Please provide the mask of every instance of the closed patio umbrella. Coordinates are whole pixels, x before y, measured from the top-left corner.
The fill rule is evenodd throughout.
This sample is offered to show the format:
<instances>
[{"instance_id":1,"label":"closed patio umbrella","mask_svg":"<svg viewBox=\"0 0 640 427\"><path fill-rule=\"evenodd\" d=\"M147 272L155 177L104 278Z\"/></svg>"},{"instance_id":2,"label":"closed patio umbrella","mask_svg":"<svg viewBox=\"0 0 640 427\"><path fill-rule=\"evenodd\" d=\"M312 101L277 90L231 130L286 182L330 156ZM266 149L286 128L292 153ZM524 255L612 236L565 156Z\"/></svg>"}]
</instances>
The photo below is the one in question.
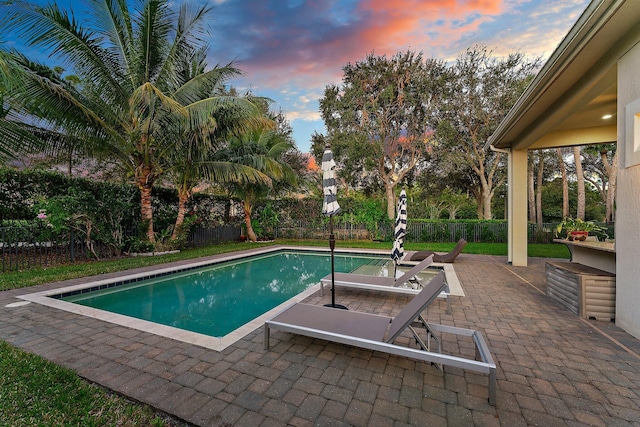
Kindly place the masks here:
<instances>
[{"instance_id":1,"label":"closed patio umbrella","mask_svg":"<svg viewBox=\"0 0 640 427\"><path fill-rule=\"evenodd\" d=\"M404 256L404 249L403 245L406 234L407 220L407 198L405 190L403 189L400 194L397 207L397 211L394 234L394 241L391 258L394 262L394 278L397 268L398 261Z\"/></svg>"},{"instance_id":2,"label":"closed patio umbrella","mask_svg":"<svg viewBox=\"0 0 640 427\"><path fill-rule=\"evenodd\" d=\"M331 252L331 266L332 284L331 289L332 303L326 305L335 308L347 309L345 306L335 304L335 273L334 260L335 238L333 230L333 216L340 212L340 207L337 201L337 191L334 170L336 164L333 159L333 155L328 145L327 145L323 154L321 167L323 172L323 202L322 213L330 218L330 227L329 244Z\"/></svg>"}]
</instances>

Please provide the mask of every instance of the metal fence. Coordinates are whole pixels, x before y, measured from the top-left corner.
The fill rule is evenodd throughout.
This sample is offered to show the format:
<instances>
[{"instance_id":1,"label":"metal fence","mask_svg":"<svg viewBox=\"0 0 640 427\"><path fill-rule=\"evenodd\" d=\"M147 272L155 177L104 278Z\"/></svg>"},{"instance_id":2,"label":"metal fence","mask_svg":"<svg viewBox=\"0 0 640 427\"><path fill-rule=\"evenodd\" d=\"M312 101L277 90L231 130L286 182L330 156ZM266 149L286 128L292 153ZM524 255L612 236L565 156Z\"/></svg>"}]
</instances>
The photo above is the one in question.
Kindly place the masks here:
<instances>
[{"instance_id":1,"label":"metal fence","mask_svg":"<svg viewBox=\"0 0 640 427\"><path fill-rule=\"evenodd\" d=\"M95 259L96 254L100 259L121 256L121 251L114 246L97 241L88 242L73 233L54 237L50 231L41 227L0 227L0 244L2 257L1 272L29 269L36 267L44 267ZM497 243L506 243L508 234L506 222L421 222L408 220L406 242L457 242L461 237L468 242ZM391 241L393 237L393 224L386 222L375 224L367 224L336 221L333 228L337 240L372 240ZM190 247L198 247L221 242L236 241L240 239L241 230L239 226L226 225L215 227L195 227L189 234L186 245ZM306 239L329 239L329 225L327 221L320 223L297 221L286 224L278 224L275 230L275 238ZM528 235L528 243L551 243L555 236L556 223L544 223L540 227L535 224L529 224ZM614 237L614 224L599 224L606 228L609 236Z\"/></svg>"},{"instance_id":2,"label":"metal fence","mask_svg":"<svg viewBox=\"0 0 640 427\"><path fill-rule=\"evenodd\" d=\"M411 242L456 242L462 237L469 242L507 242L507 223L482 223L414 222L409 220L407 224L407 235L405 240ZM387 222L383 222L373 225L342 222L334 224L334 233L337 240L375 240L390 241L393 237L393 225ZM327 222L320 224L302 221L277 226L276 237L300 239L328 239L329 229Z\"/></svg>"},{"instance_id":3,"label":"metal fence","mask_svg":"<svg viewBox=\"0 0 640 427\"><path fill-rule=\"evenodd\" d=\"M436 242L445 243L454 243L462 238L468 242L485 243L508 243L508 224L504 222L422 222L408 220L407 225L407 235L404 241L420 243ZM340 221L334 224L334 233L337 240L376 240L391 241L393 237L393 224L382 222L375 225L359 224ZM321 224L303 221L296 221L291 223L278 225L275 237L301 239L327 239L329 234L329 227L326 221ZM551 243L555 237L555 233L558 223L528 224L528 243ZM614 223L600 223L610 237L614 236Z\"/></svg>"},{"instance_id":4,"label":"metal fence","mask_svg":"<svg viewBox=\"0 0 640 427\"><path fill-rule=\"evenodd\" d=\"M23 270L38 267L45 267L94 259L96 255L101 258L112 256L113 248L95 241L87 242L72 232L64 236L57 236L45 229L38 227L0 227L0 242L2 258L1 267L1 272Z\"/></svg>"},{"instance_id":5,"label":"metal fence","mask_svg":"<svg viewBox=\"0 0 640 427\"><path fill-rule=\"evenodd\" d=\"M25 270L37 267L47 267L96 259L96 255L100 259L114 258L122 255L122 249L96 240L87 241L73 231L60 235L56 235L46 228L40 227L0 227L1 272ZM186 245L190 247L198 247L221 242L239 240L241 231L239 226L226 225L217 227L195 227L189 234ZM125 236L123 240L134 235L132 232L129 236Z\"/></svg>"},{"instance_id":6,"label":"metal fence","mask_svg":"<svg viewBox=\"0 0 640 427\"><path fill-rule=\"evenodd\" d=\"M221 242L236 241L240 240L241 230L240 226L228 225L222 225L224 226L210 227L203 227L199 226L192 229L189 235L187 242L188 246L198 247Z\"/></svg>"}]
</instances>

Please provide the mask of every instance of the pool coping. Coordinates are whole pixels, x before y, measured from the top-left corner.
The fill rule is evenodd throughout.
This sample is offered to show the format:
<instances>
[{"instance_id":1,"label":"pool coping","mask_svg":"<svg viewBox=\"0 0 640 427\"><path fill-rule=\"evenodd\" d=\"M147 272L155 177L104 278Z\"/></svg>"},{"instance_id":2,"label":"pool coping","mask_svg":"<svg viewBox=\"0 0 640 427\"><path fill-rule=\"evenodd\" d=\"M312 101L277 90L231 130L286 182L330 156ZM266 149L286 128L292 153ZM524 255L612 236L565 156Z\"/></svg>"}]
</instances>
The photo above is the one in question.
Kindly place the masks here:
<instances>
[{"instance_id":1,"label":"pool coping","mask_svg":"<svg viewBox=\"0 0 640 427\"><path fill-rule=\"evenodd\" d=\"M132 273L100 280L92 280L93 276L88 276L86 282L17 296L18 299L54 308L165 337L196 345L213 350L222 351L256 329L264 325L265 321L291 304L302 301L320 290L320 283L311 286L305 290L222 337L215 337L153 322L76 304L52 297L54 296L107 285L119 282L141 280L145 278L212 265L247 257L261 255L284 250L326 252L330 252L330 248L299 246L277 245L254 249L250 252L222 254L205 260L190 262L181 265L161 268L151 271ZM444 269L450 289L449 295L465 296L452 265L435 263L433 265ZM369 254L379 255L390 253L384 250L347 248L336 248L334 253ZM401 263L411 265L411 261Z\"/></svg>"}]
</instances>

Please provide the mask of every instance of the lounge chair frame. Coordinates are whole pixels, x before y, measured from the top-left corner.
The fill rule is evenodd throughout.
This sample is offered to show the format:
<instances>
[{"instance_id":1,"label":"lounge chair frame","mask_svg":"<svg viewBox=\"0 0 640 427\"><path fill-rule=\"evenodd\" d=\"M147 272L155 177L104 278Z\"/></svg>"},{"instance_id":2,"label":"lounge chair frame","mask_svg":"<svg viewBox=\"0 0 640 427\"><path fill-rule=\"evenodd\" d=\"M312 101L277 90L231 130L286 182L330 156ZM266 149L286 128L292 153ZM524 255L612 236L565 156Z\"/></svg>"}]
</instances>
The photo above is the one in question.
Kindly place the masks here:
<instances>
[{"instance_id":1,"label":"lounge chair frame","mask_svg":"<svg viewBox=\"0 0 640 427\"><path fill-rule=\"evenodd\" d=\"M324 286L331 286L333 280L334 286L358 289L416 295L421 291L423 284L414 277L431 264L434 256L428 256L398 278L368 275L362 274L337 272L323 277L320 282L320 296L324 296ZM451 314L451 302L449 298L449 291L448 286L440 293L439 297L446 298L447 304L447 314ZM416 284L416 288L402 287L406 283Z\"/></svg>"},{"instance_id":2,"label":"lounge chair frame","mask_svg":"<svg viewBox=\"0 0 640 427\"><path fill-rule=\"evenodd\" d=\"M292 304L264 323L264 349L270 350L270 330L272 329L362 348L415 359L435 364L442 369L445 365L477 372L488 375L488 400L490 405L495 405L497 384L496 373L496 365L481 332L471 329L428 323L421 313L438 295L445 285L441 273L423 290L429 295L420 295L428 299L421 298L417 303L411 302L394 318L366 313L342 310L328 307L299 303ZM441 353L441 342L436 333L446 333L462 336L471 337L475 345L475 360ZM420 348L418 349L394 344L395 339L408 327ZM290 310L308 314L304 322L286 320ZM313 314L326 314L325 325L310 325L310 319L314 318ZM424 327L427 336L426 343L418 333L417 327ZM431 338L437 342L437 351L431 351ZM351 334L345 331L356 331Z\"/></svg>"},{"instance_id":3,"label":"lounge chair frame","mask_svg":"<svg viewBox=\"0 0 640 427\"><path fill-rule=\"evenodd\" d=\"M441 263L453 263L455 260L462 252L467 243L466 240L461 238L457 243L453 250L447 253L443 254L439 254L432 251L417 251L410 259L415 261L414 257L419 254L421 254L426 257L432 256L434 262Z\"/></svg>"}]
</instances>

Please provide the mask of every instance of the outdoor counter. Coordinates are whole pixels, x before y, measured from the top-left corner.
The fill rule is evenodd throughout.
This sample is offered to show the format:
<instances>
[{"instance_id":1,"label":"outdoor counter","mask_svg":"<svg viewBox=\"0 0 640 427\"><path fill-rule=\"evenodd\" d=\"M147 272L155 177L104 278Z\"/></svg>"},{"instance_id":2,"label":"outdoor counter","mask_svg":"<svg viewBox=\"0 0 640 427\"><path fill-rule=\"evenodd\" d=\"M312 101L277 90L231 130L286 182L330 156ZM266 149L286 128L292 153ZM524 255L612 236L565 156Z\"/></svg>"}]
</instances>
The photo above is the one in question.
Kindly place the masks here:
<instances>
[{"instance_id":1,"label":"outdoor counter","mask_svg":"<svg viewBox=\"0 0 640 427\"><path fill-rule=\"evenodd\" d=\"M573 241L562 239L554 239L553 241L557 243L563 243L569 248L571 255L571 262L578 263L614 274L616 273L616 260L615 243L611 242L587 241Z\"/></svg>"},{"instance_id":2,"label":"outdoor counter","mask_svg":"<svg viewBox=\"0 0 640 427\"><path fill-rule=\"evenodd\" d=\"M571 253L571 262L546 262L547 282L547 295L561 303L581 317L588 318L613 321L615 317L616 281L616 261L615 244L611 242L587 241L573 241L562 239L554 239L554 242L567 245Z\"/></svg>"}]
</instances>

